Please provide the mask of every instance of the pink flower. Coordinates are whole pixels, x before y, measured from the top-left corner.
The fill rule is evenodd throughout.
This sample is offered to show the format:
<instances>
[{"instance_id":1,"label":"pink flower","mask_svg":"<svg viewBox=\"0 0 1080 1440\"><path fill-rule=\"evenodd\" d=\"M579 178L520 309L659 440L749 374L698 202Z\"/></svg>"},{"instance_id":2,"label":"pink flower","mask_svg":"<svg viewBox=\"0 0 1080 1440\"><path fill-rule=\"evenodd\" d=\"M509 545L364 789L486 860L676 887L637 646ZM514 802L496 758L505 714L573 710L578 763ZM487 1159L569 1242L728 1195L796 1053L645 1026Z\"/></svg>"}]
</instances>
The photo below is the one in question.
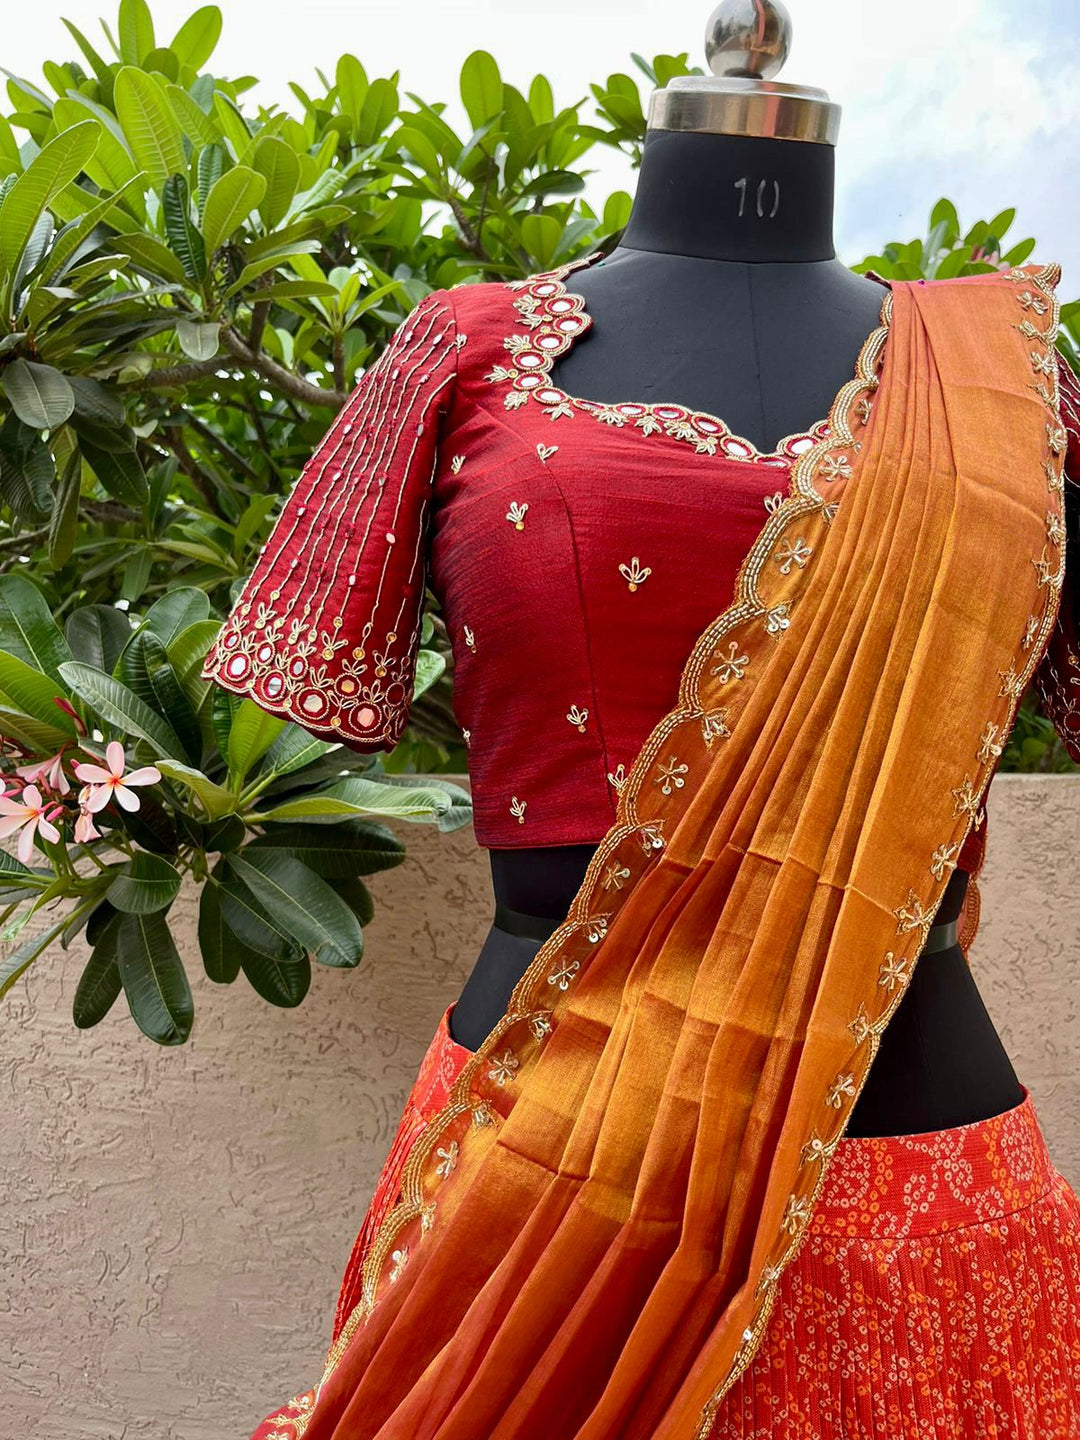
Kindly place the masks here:
<instances>
[{"instance_id":1,"label":"pink flower","mask_svg":"<svg viewBox=\"0 0 1080 1440\"><path fill-rule=\"evenodd\" d=\"M92 814L85 808L81 808L75 823L74 837L77 844L87 844L93 840L100 838L100 833L95 827ZM86 787L83 793L88 793L89 787Z\"/></svg>"},{"instance_id":2,"label":"pink flower","mask_svg":"<svg viewBox=\"0 0 1080 1440\"><path fill-rule=\"evenodd\" d=\"M23 792L21 802L5 796L0 798L0 839L21 830L17 847L18 858L24 864L28 864L31 858L36 832L45 840L55 843L60 840L60 833L48 818L47 807L35 785L28 783Z\"/></svg>"},{"instance_id":3,"label":"pink flower","mask_svg":"<svg viewBox=\"0 0 1080 1440\"><path fill-rule=\"evenodd\" d=\"M106 768L95 764L78 763L73 767L77 778L89 785L90 793L85 803L86 812L95 813L101 810L114 798L121 807L131 812L140 809L139 797L128 787L151 785L161 780L161 774L155 766L147 766L125 774L126 756L121 742L113 741L107 746L105 760Z\"/></svg>"},{"instance_id":4,"label":"pink flower","mask_svg":"<svg viewBox=\"0 0 1080 1440\"><path fill-rule=\"evenodd\" d=\"M63 750L49 759L23 766L16 767L16 774L32 783L41 784L61 795L66 795L71 791L71 786L62 768Z\"/></svg>"}]
</instances>

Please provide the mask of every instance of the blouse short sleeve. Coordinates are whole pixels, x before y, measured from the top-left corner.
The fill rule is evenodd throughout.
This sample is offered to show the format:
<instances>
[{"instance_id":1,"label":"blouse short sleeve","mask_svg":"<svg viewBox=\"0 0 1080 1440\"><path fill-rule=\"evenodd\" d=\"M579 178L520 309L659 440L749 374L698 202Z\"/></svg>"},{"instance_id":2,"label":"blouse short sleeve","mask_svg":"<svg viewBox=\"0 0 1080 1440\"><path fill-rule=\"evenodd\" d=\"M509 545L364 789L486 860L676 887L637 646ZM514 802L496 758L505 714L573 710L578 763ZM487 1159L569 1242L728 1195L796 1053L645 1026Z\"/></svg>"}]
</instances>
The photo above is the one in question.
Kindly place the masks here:
<instances>
[{"instance_id":1,"label":"blouse short sleeve","mask_svg":"<svg viewBox=\"0 0 1080 1440\"><path fill-rule=\"evenodd\" d=\"M438 441L440 414L447 409L455 375L457 347L452 308L445 290L430 293L397 328L378 360L369 367L298 478L241 593L204 662L203 676L318 735L358 750L390 749L405 727L412 695L426 573L426 530Z\"/></svg>"},{"instance_id":2,"label":"blouse short sleeve","mask_svg":"<svg viewBox=\"0 0 1080 1440\"><path fill-rule=\"evenodd\" d=\"M1054 725L1071 759L1080 765L1080 380L1059 353L1058 358L1060 416L1065 434L1064 492L1065 536L1065 573L1058 616L1045 653L1035 673L1034 682L1044 712Z\"/></svg>"}]
</instances>

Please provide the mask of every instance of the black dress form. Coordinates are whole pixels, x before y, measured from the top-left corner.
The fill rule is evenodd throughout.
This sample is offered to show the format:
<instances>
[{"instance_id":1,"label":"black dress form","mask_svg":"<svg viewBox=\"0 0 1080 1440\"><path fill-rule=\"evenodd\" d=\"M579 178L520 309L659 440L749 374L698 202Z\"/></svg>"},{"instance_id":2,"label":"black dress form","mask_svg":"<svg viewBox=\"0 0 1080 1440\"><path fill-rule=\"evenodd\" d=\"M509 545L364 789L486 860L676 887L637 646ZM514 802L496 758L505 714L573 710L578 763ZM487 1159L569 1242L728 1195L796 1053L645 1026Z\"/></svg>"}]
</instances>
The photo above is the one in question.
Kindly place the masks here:
<instances>
[{"instance_id":1,"label":"black dress form","mask_svg":"<svg viewBox=\"0 0 1080 1440\"><path fill-rule=\"evenodd\" d=\"M593 324L553 366L552 382L574 396L601 402L679 403L715 415L763 452L826 417L836 393L852 377L861 344L878 323L883 294L881 283L853 273L836 257L832 241L834 150L825 144L654 130L647 136L632 215L619 244L605 259L573 274L570 287L584 296ZM912 1134L971 1123L1017 1106L1024 1096L958 944L923 954L887 1030L846 1129L850 1135ZM491 851L497 917L450 1018L451 1035L463 1045L476 1049L504 1010L511 991L542 942L565 916L594 849L593 845ZM935 917L936 927L958 918L968 881L965 872L954 871Z\"/></svg>"}]
</instances>

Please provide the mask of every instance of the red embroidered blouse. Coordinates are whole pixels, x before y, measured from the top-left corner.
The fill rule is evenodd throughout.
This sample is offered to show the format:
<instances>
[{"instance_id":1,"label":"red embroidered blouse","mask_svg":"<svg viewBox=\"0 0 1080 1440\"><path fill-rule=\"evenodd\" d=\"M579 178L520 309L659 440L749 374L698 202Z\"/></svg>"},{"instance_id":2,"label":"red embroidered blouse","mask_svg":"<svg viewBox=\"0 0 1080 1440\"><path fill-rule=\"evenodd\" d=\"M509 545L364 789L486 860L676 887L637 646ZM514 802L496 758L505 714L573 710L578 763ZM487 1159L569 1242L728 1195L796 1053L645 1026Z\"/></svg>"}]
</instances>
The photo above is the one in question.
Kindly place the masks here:
<instances>
[{"instance_id":1,"label":"red embroidered blouse","mask_svg":"<svg viewBox=\"0 0 1080 1440\"><path fill-rule=\"evenodd\" d=\"M683 662L702 630L731 603L737 567L787 487L793 458L830 432L828 418L764 454L711 415L673 404L601 404L568 395L549 382L550 364L592 324L582 297L567 290L564 277L581 261L516 282L485 282L432 292L415 308L362 379L300 476L203 673L317 734L361 750L390 749L408 717L425 584L440 602L455 656L454 706L469 752L477 840L487 848L599 842L615 819L615 791L651 729L675 702ZM1080 763L1080 539L1074 507L1067 532L1072 550L1057 627L1035 677L1041 697L1072 757ZM1060 361L1061 414L1068 433L1068 503L1080 500L1080 383ZM972 831L958 864L974 869L984 833Z\"/></svg>"}]
</instances>

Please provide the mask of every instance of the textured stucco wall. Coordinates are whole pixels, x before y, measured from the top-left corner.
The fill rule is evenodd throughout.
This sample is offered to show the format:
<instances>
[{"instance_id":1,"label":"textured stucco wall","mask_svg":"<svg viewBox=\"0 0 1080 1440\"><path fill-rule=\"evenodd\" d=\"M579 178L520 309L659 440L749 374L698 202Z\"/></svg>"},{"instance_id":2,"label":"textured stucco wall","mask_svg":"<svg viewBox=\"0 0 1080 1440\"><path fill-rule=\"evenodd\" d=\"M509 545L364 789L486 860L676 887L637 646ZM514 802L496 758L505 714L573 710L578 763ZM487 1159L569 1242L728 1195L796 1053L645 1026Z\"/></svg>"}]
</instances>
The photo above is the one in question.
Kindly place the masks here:
<instances>
[{"instance_id":1,"label":"textured stucco wall","mask_svg":"<svg viewBox=\"0 0 1080 1440\"><path fill-rule=\"evenodd\" d=\"M1 1440L245 1440L261 1415L318 1377L340 1273L421 1054L444 1005L456 995L485 929L491 903L487 866L467 830L447 837L409 825L407 864L374 880L379 912L368 934L368 959L357 973L318 968L310 996L295 1012L274 1011L240 983L222 990L195 975L197 1026L188 1046L165 1051L138 1037L120 1002L103 1025L83 1035L70 1024L70 1003L84 954L49 955L19 984L0 1013L0 1387L3 1395ZM1021 1077L1031 1087L1058 1166L1080 1186L1080 885L1080 778L999 776L992 786L982 928L972 964ZM193 934L194 906L181 899Z\"/></svg>"}]
</instances>

